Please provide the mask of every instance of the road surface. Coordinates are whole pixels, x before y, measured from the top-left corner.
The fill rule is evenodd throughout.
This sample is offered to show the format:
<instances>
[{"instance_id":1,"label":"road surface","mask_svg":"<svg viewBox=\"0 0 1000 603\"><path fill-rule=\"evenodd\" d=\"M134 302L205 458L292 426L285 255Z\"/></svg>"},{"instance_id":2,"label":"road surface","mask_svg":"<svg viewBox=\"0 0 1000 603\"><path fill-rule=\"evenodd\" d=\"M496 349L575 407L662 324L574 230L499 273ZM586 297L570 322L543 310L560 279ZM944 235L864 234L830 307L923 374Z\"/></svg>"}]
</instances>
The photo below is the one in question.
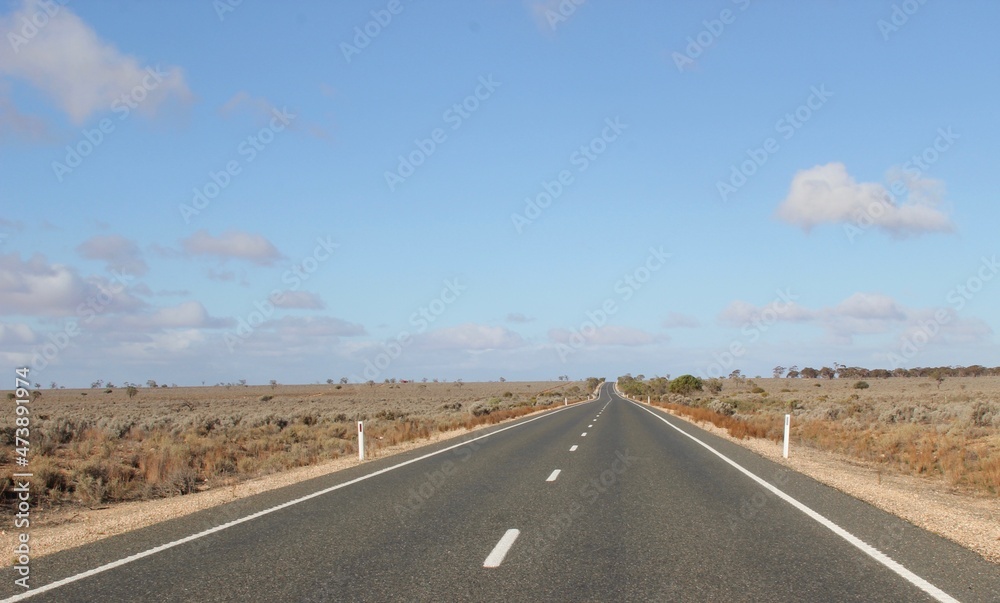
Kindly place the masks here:
<instances>
[{"instance_id":1,"label":"road surface","mask_svg":"<svg viewBox=\"0 0 1000 603\"><path fill-rule=\"evenodd\" d=\"M652 408L621 398L605 383L598 398L402 454L32 561L31 590L15 587L13 569L1 570L0 598L24 596L33 601L718 601L997 602L1000 598L1000 568L961 547Z\"/></svg>"}]
</instances>

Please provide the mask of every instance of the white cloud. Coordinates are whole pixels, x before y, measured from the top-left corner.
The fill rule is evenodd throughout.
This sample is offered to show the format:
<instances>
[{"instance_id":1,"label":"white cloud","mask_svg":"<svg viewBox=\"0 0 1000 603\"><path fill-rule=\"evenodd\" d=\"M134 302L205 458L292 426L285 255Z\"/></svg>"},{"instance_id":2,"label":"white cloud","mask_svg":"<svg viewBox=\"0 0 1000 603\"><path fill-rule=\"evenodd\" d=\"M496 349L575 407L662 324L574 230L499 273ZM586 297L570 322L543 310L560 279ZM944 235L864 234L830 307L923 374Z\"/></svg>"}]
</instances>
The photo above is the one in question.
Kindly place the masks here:
<instances>
[{"instance_id":1,"label":"white cloud","mask_svg":"<svg viewBox=\"0 0 1000 603\"><path fill-rule=\"evenodd\" d=\"M81 304L99 308L102 313L134 312L147 305L125 288L132 283L112 281L102 276L92 276L84 279L71 267L61 264L49 263L44 256L37 254L23 261L18 253L0 255L0 314L10 315L19 314L29 316L59 316L82 315Z\"/></svg>"},{"instance_id":2,"label":"white cloud","mask_svg":"<svg viewBox=\"0 0 1000 603\"><path fill-rule=\"evenodd\" d=\"M429 349L448 350L479 351L493 349L509 349L521 347L525 342L520 335L506 328L467 323L459 326L444 328L414 337L420 347Z\"/></svg>"},{"instance_id":3,"label":"white cloud","mask_svg":"<svg viewBox=\"0 0 1000 603\"><path fill-rule=\"evenodd\" d=\"M903 320L906 316L905 310L893 299L887 295L857 292L839 303L830 313L834 315L861 320Z\"/></svg>"},{"instance_id":4,"label":"white cloud","mask_svg":"<svg viewBox=\"0 0 1000 603\"><path fill-rule=\"evenodd\" d=\"M317 294L304 291L282 291L280 299L274 302L275 308L296 309L325 309L325 303Z\"/></svg>"},{"instance_id":5,"label":"white cloud","mask_svg":"<svg viewBox=\"0 0 1000 603\"><path fill-rule=\"evenodd\" d=\"M144 65L135 57L123 53L109 43L101 39L95 31L68 8L60 3L52 2L56 9L34 36L0 44L0 75L13 76L27 81L46 94L79 126L96 113L111 111L115 101L138 87L143 90L141 98L133 94L139 111L153 116L164 103L172 98L187 103L193 98L181 68L174 66L163 69ZM33 0L25 0L15 12L0 19L0 31L20 34L24 22L45 9Z\"/></svg>"},{"instance_id":6,"label":"white cloud","mask_svg":"<svg viewBox=\"0 0 1000 603\"><path fill-rule=\"evenodd\" d=\"M824 328L835 343L850 344L854 336L893 333L901 336L918 330L940 310L939 308L907 308L889 296L878 293L856 292L833 306L810 309L794 303L774 304L758 307L741 300L731 302L718 316L720 324L736 328L752 324L757 328L783 322L809 324ZM958 343L981 341L992 334L990 327L979 319L957 317L953 309L947 308L948 315L952 317L942 329L942 341L948 340Z\"/></svg>"},{"instance_id":7,"label":"white cloud","mask_svg":"<svg viewBox=\"0 0 1000 603\"><path fill-rule=\"evenodd\" d=\"M911 177L907 182L909 193L907 203L900 202L880 183L858 183L848 174L844 164L833 162L797 172L793 178L788 195L776 211L776 218L807 230L822 224L849 224L860 227L874 226L896 237L932 232L950 232L954 227L950 219L938 208L943 198L943 187L935 181Z\"/></svg>"},{"instance_id":8,"label":"white cloud","mask_svg":"<svg viewBox=\"0 0 1000 603\"><path fill-rule=\"evenodd\" d=\"M666 318L661 322L661 326L668 329L675 328L696 328L701 326L700 320L693 316L675 312L670 312Z\"/></svg>"},{"instance_id":9,"label":"white cloud","mask_svg":"<svg viewBox=\"0 0 1000 603\"><path fill-rule=\"evenodd\" d=\"M548 334L550 340L555 343L577 346L581 339L588 345L640 346L668 340L667 336L658 336L635 328L622 326L608 325L592 330L589 329L585 332L576 332L562 328L551 329Z\"/></svg>"},{"instance_id":10,"label":"white cloud","mask_svg":"<svg viewBox=\"0 0 1000 603\"><path fill-rule=\"evenodd\" d=\"M104 236L95 236L77 246L76 250L84 257L88 259L100 260L106 262L108 269L121 271L130 275L139 276L146 274L148 268L137 245L133 242L119 235L106 235Z\"/></svg>"},{"instance_id":11,"label":"white cloud","mask_svg":"<svg viewBox=\"0 0 1000 603\"><path fill-rule=\"evenodd\" d=\"M199 230L190 237L181 241L184 252L189 255L206 255L215 256L225 259L243 259L259 265L270 265L285 257L266 238L260 235L237 231L229 231L217 237L209 234L204 230Z\"/></svg>"},{"instance_id":12,"label":"white cloud","mask_svg":"<svg viewBox=\"0 0 1000 603\"><path fill-rule=\"evenodd\" d=\"M0 344L7 346L22 345L35 343L39 338L30 327L24 324L12 323L4 323L0 322Z\"/></svg>"},{"instance_id":13,"label":"white cloud","mask_svg":"<svg viewBox=\"0 0 1000 603\"><path fill-rule=\"evenodd\" d=\"M48 263L44 256L37 254L23 262L18 253L0 255L0 306L3 310L3 314L16 314L50 316L59 316L72 314L76 306L85 299L90 289L85 281L68 266Z\"/></svg>"},{"instance_id":14,"label":"white cloud","mask_svg":"<svg viewBox=\"0 0 1000 603\"><path fill-rule=\"evenodd\" d=\"M127 326L138 329L166 329L189 328L221 328L234 324L234 320L211 317L201 303L194 301L188 301L172 307L159 308L147 316L132 316L122 321Z\"/></svg>"}]
</instances>

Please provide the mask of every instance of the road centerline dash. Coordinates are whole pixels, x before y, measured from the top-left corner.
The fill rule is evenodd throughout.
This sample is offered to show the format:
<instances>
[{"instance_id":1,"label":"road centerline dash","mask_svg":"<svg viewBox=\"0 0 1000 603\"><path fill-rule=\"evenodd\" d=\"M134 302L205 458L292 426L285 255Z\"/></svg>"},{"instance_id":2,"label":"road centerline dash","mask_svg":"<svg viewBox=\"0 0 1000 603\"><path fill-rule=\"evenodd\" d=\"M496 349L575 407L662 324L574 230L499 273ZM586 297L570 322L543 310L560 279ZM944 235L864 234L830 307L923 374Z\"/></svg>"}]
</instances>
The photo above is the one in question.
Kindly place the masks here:
<instances>
[{"instance_id":1,"label":"road centerline dash","mask_svg":"<svg viewBox=\"0 0 1000 603\"><path fill-rule=\"evenodd\" d=\"M561 470L559 469L555 469L548 477L546 480L548 482L555 482L561 472Z\"/></svg>"},{"instance_id":2,"label":"road centerline dash","mask_svg":"<svg viewBox=\"0 0 1000 603\"><path fill-rule=\"evenodd\" d=\"M511 547L519 536L519 529L508 529L495 546L484 562L483 567L490 568L498 567L502 563Z\"/></svg>"}]
</instances>

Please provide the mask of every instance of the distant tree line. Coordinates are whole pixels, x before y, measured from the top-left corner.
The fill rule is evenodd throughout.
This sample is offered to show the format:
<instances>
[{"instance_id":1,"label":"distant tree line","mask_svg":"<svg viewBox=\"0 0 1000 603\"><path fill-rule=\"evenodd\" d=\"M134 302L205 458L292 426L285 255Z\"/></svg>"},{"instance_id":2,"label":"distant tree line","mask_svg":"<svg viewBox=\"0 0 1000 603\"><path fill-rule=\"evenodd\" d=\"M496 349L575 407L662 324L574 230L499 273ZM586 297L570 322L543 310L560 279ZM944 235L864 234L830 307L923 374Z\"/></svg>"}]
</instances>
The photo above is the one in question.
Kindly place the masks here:
<instances>
[{"instance_id":1,"label":"distant tree line","mask_svg":"<svg viewBox=\"0 0 1000 603\"><path fill-rule=\"evenodd\" d=\"M811 367L805 367L800 370L795 365L787 369L780 366L775 366L771 375L776 378L805 378L809 379L822 378L830 379L837 378L849 379L912 378L965 377L1000 376L1000 366L991 368L980 365L927 367L884 369L869 369L855 366L851 367L835 363L833 368L826 366L818 369Z\"/></svg>"},{"instance_id":2,"label":"distant tree line","mask_svg":"<svg viewBox=\"0 0 1000 603\"><path fill-rule=\"evenodd\" d=\"M928 378L936 380L940 384L945 378L969 377L1000 376L1000 367L989 368L981 365L961 366L902 368L890 369L869 369L861 367L851 367L835 363L833 367L824 366L820 368L807 367L800 369L794 365L789 368L775 366L771 374L775 378L800 379L849 379ZM704 381L690 375L683 375L671 381L670 375L653 377L648 379L642 374L633 376L629 373L618 377L618 389L630 396L661 396L667 393L688 393L705 389L715 393L721 390L723 381L719 379L711 379ZM755 385L739 370L734 370L727 376L730 380L749 385Z\"/></svg>"}]
</instances>

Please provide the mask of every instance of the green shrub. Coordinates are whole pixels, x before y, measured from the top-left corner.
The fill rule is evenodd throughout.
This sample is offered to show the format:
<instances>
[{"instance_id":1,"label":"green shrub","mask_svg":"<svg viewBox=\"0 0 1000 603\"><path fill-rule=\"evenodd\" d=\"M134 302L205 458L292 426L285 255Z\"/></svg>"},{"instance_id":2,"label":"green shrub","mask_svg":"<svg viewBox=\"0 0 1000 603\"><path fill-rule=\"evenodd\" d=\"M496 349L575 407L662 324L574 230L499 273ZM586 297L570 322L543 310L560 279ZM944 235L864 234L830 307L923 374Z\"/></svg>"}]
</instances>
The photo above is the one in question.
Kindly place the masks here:
<instances>
[{"instance_id":1,"label":"green shrub","mask_svg":"<svg viewBox=\"0 0 1000 603\"><path fill-rule=\"evenodd\" d=\"M853 385L854 389L865 389L869 388L869 384L867 382L863 381L858 381Z\"/></svg>"},{"instance_id":2,"label":"green shrub","mask_svg":"<svg viewBox=\"0 0 1000 603\"><path fill-rule=\"evenodd\" d=\"M671 393L686 395L694 391L703 391L703 380L690 374L686 374L678 377L670 382L669 389Z\"/></svg>"}]
</instances>

